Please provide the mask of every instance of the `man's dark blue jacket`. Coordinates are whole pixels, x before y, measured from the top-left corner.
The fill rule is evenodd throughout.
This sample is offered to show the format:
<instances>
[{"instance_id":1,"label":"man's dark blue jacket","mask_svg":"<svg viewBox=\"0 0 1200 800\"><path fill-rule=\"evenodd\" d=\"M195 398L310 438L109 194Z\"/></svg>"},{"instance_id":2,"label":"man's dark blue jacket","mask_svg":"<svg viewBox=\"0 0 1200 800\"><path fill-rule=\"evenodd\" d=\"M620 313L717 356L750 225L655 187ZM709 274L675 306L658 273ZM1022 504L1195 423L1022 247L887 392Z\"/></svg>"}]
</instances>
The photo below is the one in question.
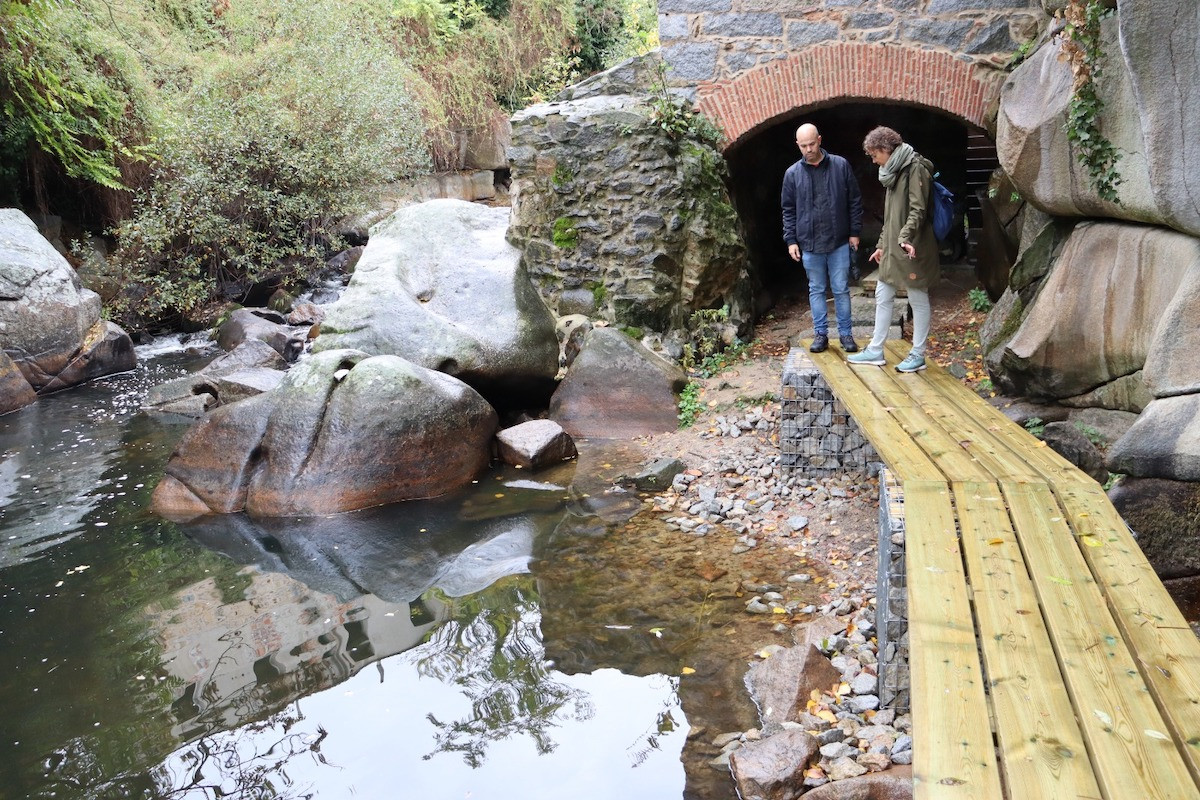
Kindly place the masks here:
<instances>
[{"instance_id":1,"label":"man's dark blue jacket","mask_svg":"<svg viewBox=\"0 0 1200 800\"><path fill-rule=\"evenodd\" d=\"M861 193L856 179L846 159L822 150L823 160L815 167L811 166L802 158L789 168L784 177L781 196L785 244L798 244L802 251L815 252L831 252L852 237L861 234L862 212ZM826 191L832 211L832 219L817 219L814 210L813 179L826 181Z\"/></svg>"}]
</instances>

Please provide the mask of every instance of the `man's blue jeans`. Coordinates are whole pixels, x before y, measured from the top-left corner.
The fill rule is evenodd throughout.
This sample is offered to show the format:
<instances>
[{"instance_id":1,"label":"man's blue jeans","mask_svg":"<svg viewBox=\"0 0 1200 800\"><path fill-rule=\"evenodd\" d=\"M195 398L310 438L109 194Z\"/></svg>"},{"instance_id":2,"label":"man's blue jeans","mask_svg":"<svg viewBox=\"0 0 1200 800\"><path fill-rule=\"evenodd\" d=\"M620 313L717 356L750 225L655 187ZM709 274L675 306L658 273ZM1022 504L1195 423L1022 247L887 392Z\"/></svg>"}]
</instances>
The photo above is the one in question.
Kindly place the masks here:
<instances>
[{"instance_id":1,"label":"man's blue jeans","mask_svg":"<svg viewBox=\"0 0 1200 800\"><path fill-rule=\"evenodd\" d=\"M847 243L829 253L802 252L802 262L808 278L809 300L815 334L828 334L826 291L831 288L834 298L836 319L839 336L850 336L852 332L851 305L849 293L850 247Z\"/></svg>"}]
</instances>

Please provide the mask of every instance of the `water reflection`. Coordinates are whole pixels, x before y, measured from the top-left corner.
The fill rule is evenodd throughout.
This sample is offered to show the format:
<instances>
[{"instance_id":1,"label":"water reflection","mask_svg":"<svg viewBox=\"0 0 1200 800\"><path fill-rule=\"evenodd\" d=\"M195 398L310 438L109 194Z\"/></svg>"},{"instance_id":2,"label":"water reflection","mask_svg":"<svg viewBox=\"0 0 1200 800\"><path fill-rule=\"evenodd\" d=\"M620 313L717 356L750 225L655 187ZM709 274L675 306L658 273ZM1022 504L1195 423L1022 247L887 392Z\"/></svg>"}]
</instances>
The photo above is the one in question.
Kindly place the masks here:
<instances>
[{"instance_id":1,"label":"water reflection","mask_svg":"<svg viewBox=\"0 0 1200 800\"><path fill-rule=\"evenodd\" d=\"M217 734L179 749L155 768L159 797L210 797L252 786L271 785L274 797L316 797L561 798L566 788L578 797L679 797L684 775L678 756L686 735L677 698L677 680L660 675L638 680L613 670L574 676L558 672L545 661L540 641L538 601L529 577L507 578L481 594L445 606L454 618L421 644L352 677L333 689L314 693L257 724L240 728L236 734Z\"/></svg>"},{"instance_id":2,"label":"water reflection","mask_svg":"<svg viewBox=\"0 0 1200 800\"><path fill-rule=\"evenodd\" d=\"M441 499L316 519L252 521L240 515L205 519L182 527L147 514L148 499L173 444L185 429L137 411L145 389L203 363L192 356L168 356L141 364L136 371L54 396L0 419L0 717L0 796L16 798L421 797L560 797L566 785L582 798L681 796L685 779L679 760L686 724L678 701L678 680L655 673L638 679L609 668L571 675L548 659L543 639L545 596L530 572L531 561L554 559L555 539L585 531L591 536L637 509L637 498L604 494L606 480L576 480L573 464L531 476L499 469L465 492Z\"/></svg>"}]
</instances>

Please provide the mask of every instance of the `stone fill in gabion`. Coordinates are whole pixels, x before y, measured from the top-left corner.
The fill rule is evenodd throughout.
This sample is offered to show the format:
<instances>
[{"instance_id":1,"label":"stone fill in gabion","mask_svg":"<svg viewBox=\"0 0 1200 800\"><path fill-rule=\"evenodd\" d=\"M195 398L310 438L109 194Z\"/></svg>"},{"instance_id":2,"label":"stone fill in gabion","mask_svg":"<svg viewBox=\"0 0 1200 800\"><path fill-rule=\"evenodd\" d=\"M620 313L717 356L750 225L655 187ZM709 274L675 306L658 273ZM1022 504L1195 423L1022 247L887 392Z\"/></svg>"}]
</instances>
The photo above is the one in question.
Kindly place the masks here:
<instances>
[{"instance_id":1,"label":"stone fill in gabion","mask_svg":"<svg viewBox=\"0 0 1200 800\"><path fill-rule=\"evenodd\" d=\"M822 375L803 349L792 348L787 356L782 375L780 444L782 468L801 471L805 475L820 476L853 471L866 471L869 463L880 461L874 449L861 433L850 414L835 396Z\"/></svg>"}]
</instances>

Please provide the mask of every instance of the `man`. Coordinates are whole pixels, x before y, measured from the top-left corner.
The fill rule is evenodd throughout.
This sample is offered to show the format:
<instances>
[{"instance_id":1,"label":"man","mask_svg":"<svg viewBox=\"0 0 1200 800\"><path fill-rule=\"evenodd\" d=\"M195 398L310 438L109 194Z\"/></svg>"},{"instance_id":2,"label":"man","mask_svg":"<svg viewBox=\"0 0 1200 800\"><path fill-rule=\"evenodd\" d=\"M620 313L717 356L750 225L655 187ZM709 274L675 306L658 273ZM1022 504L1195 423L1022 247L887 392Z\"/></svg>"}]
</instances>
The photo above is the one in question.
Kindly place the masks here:
<instances>
[{"instance_id":1,"label":"man","mask_svg":"<svg viewBox=\"0 0 1200 800\"><path fill-rule=\"evenodd\" d=\"M810 307L814 325L814 339L809 351L819 353L828 348L828 330L826 290L832 288L840 345L847 354L857 352L858 348L853 338L849 286L851 250L858 248L862 219L861 191L845 158L827 153L821 146L821 138L815 125L805 123L797 129L796 142L803 156L785 173L781 197L784 237L791 258L803 264L808 279Z\"/></svg>"}]
</instances>

